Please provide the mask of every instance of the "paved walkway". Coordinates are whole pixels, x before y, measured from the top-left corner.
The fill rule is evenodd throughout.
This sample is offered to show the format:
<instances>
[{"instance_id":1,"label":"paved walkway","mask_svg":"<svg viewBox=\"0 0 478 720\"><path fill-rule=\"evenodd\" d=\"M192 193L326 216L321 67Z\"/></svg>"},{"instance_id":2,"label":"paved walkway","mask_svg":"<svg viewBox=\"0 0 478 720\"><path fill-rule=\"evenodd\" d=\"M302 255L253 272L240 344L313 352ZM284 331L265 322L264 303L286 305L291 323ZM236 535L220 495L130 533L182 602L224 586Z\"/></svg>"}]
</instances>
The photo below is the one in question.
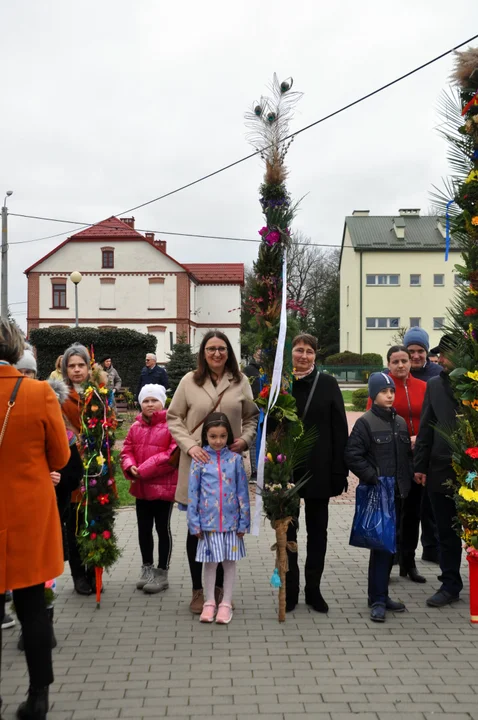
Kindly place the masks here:
<instances>
[{"instance_id":1,"label":"paved walkway","mask_svg":"<svg viewBox=\"0 0 478 720\"><path fill-rule=\"evenodd\" d=\"M389 616L383 626L369 622L366 601L366 553L347 545L353 505L331 505L328 557L322 590L331 607L327 616L312 612L302 602L282 626L276 620L276 592L268 584L273 569L272 530L265 525L260 538L247 537L248 558L239 563L235 618L225 627L201 625L189 612L190 584L184 549L186 530L184 514L173 511L174 548L169 590L162 595L148 597L134 589L140 563L133 510L121 511L117 523L124 554L108 578L101 609L96 611L94 599L74 595L68 574L60 578L56 614L57 649L54 653L56 680L51 695L53 708L48 720L100 720L105 717L127 719L208 717L235 720L304 720L309 717L318 720L435 720L439 717L461 720L477 718L478 631L468 625L468 583L461 601L453 607L435 611L425 606L426 597L437 586L435 565L420 566L430 582L422 586L394 577L390 595L407 603L408 613ZM5 720L11 720L27 688L24 657L16 650L18 629L5 631L2 676ZM303 548L303 530L298 538Z\"/></svg>"}]
</instances>

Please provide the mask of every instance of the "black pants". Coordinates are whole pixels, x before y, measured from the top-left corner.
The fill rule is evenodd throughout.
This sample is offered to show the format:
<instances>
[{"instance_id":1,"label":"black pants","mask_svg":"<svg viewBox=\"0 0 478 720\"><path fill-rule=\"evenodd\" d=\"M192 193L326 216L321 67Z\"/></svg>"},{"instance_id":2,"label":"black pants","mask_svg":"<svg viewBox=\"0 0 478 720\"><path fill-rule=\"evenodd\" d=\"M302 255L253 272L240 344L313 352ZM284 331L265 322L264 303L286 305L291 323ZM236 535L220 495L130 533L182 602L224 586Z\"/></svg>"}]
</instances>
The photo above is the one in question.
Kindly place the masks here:
<instances>
[{"instance_id":1,"label":"black pants","mask_svg":"<svg viewBox=\"0 0 478 720\"><path fill-rule=\"evenodd\" d=\"M305 588L306 592L319 589L324 568L327 545L327 538L329 499L305 499L305 518L307 534L307 543L305 569ZM286 578L286 593L289 598L296 600L300 589L300 575L298 563L298 553L288 552L289 569ZM296 541L299 527L299 518L295 518L289 525L287 535L287 541Z\"/></svg>"},{"instance_id":2,"label":"black pants","mask_svg":"<svg viewBox=\"0 0 478 720\"><path fill-rule=\"evenodd\" d=\"M82 563L77 542L76 532L77 518L77 503L70 503L69 509L64 511L65 513L66 533L67 539L68 557L71 573L74 580L84 576L89 577L85 567ZM83 518L81 509L78 518L78 527L82 528Z\"/></svg>"},{"instance_id":3,"label":"black pants","mask_svg":"<svg viewBox=\"0 0 478 720\"><path fill-rule=\"evenodd\" d=\"M463 588L463 584L460 573L460 569L462 550L462 542L454 527L454 523L456 516L456 507L453 498L440 492L429 491L430 498L438 531L439 545L439 561L441 574L438 578L442 583L441 589L457 596Z\"/></svg>"},{"instance_id":4,"label":"black pants","mask_svg":"<svg viewBox=\"0 0 478 720\"><path fill-rule=\"evenodd\" d=\"M413 482L409 494L403 503L400 544L400 566L407 570L416 567L415 554L418 545L420 522L422 527L421 541L424 551L431 553L438 553L438 540L436 526L428 492L422 485Z\"/></svg>"},{"instance_id":5,"label":"black pants","mask_svg":"<svg viewBox=\"0 0 478 720\"><path fill-rule=\"evenodd\" d=\"M155 525L158 538L158 553L159 557L158 568L168 570L172 551L172 539L170 525L170 521L173 503L160 500L150 500L136 499L136 512L138 528L138 535L143 564L154 565L154 560L153 553L154 549L153 526Z\"/></svg>"},{"instance_id":6,"label":"black pants","mask_svg":"<svg viewBox=\"0 0 478 720\"><path fill-rule=\"evenodd\" d=\"M52 655L51 644L51 624L47 613L44 590L44 583L30 587L13 590L13 600L17 616L20 622L24 641L25 653L29 674L30 685L40 688L50 685L53 681ZM5 612L5 595L0 593L0 620L3 620ZM1 665L2 632L0 626L0 667Z\"/></svg>"},{"instance_id":7,"label":"black pants","mask_svg":"<svg viewBox=\"0 0 478 720\"><path fill-rule=\"evenodd\" d=\"M198 538L195 536L188 533L187 538L186 547L192 582L193 590L200 590L203 588L202 583L202 575L203 563L195 561L198 544ZM219 563L216 572L216 586L223 589L224 581L224 575L222 563Z\"/></svg>"}]
</instances>

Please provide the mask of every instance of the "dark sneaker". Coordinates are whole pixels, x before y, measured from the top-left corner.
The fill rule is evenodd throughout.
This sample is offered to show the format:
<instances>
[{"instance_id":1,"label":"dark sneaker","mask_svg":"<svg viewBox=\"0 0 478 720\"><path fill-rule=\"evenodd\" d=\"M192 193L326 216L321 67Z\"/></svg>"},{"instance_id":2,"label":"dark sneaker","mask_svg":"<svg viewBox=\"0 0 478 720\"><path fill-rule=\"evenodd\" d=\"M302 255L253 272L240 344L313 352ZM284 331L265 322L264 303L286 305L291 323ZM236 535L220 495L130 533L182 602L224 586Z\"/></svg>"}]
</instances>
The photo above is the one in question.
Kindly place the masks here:
<instances>
[{"instance_id":1,"label":"dark sneaker","mask_svg":"<svg viewBox=\"0 0 478 720\"><path fill-rule=\"evenodd\" d=\"M440 608L459 600L459 595L454 595L444 590L440 590L432 596L428 598L426 602L427 606L432 607Z\"/></svg>"},{"instance_id":2,"label":"dark sneaker","mask_svg":"<svg viewBox=\"0 0 478 720\"><path fill-rule=\"evenodd\" d=\"M74 578L74 588L77 594L88 596L92 594L92 588L90 583L85 576L81 576L77 578Z\"/></svg>"},{"instance_id":3,"label":"dark sneaker","mask_svg":"<svg viewBox=\"0 0 478 720\"><path fill-rule=\"evenodd\" d=\"M1 625L1 629L3 630L8 629L14 627L15 623L15 621L14 617L6 613L5 612Z\"/></svg>"},{"instance_id":4,"label":"dark sneaker","mask_svg":"<svg viewBox=\"0 0 478 720\"><path fill-rule=\"evenodd\" d=\"M311 591L307 591L305 588L305 598L306 604L312 607L316 612L323 613L327 613L329 609L328 605L322 596L319 589L315 589Z\"/></svg>"},{"instance_id":5,"label":"dark sneaker","mask_svg":"<svg viewBox=\"0 0 478 720\"><path fill-rule=\"evenodd\" d=\"M384 603L374 603L371 608L370 617L372 621L381 623L385 622L386 612L386 607Z\"/></svg>"},{"instance_id":6,"label":"dark sneaker","mask_svg":"<svg viewBox=\"0 0 478 720\"><path fill-rule=\"evenodd\" d=\"M387 597L385 605L386 609L391 611L398 612L405 612L406 608L405 604L401 602L391 600L391 598ZM370 608L372 607L372 603L370 599L368 599L368 607Z\"/></svg>"}]
</instances>

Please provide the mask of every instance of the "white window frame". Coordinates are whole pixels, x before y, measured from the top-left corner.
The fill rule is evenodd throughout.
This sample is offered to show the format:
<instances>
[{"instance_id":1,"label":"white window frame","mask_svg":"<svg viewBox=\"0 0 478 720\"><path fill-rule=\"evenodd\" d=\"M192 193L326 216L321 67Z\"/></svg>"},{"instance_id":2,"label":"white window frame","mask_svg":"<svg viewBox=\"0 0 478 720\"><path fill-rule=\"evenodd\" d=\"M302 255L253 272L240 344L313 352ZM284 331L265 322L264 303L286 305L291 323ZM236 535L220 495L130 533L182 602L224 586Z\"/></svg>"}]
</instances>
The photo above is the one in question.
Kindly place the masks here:
<instances>
[{"instance_id":1,"label":"white window frame","mask_svg":"<svg viewBox=\"0 0 478 720\"><path fill-rule=\"evenodd\" d=\"M437 273L433 275L433 286L436 287L444 287L445 285L445 275L442 273ZM442 277L443 279L444 280L440 283L437 283L436 280L437 277Z\"/></svg>"},{"instance_id":2,"label":"white window frame","mask_svg":"<svg viewBox=\"0 0 478 720\"><path fill-rule=\"evenodd\" d=\"M444 328L445 322L445 318L443 317L434 317L433 320L433 330L442 331Z\"/></svg>"},{"instance_id":3,"label":"white window frame","mask_svg":"<svg viewBox=\"0 0 478 720\"><path fill-rule=\"evenodd\" d=\"M371 273L366 273L366 287L383 287L387 286L394 287L400 287L400 274L396 273L387 274L379 273L375 274ZM391 283L390 280L391 277L398 277L398 283ZM385 279L385 282L379 282L379 278ZM369 278L374 278L374 282L369 282Z\"/></svg>"},{"instance_id":4,"label":"white window frame","mask_svg":"<svg viewBox=\"0 0 478 720\"><path fill-rule=\"evenodd\" d=\"M400 328L400 317L389 317L385 318L381 317L366 317L366 330L389 330L391 329L396 330ZM387 323L383 326L379 327L379 321L383 321L384 319ZM369 326L369 321L374 320L374 326ZM397 321L397 324L391 324L392 321Z\"/></svg>"},{"instance_id":5,"label":"white window frame","mask_svg":"<svg viewBox=\"0 0 478 720\"><path fill-rule=\"evenodd\" d=\"M410 276L410 287L421 287L421 274L417 273L411 273ZM412 283L412 277L416 277L418 278L418 282L416 283Z\"/></svg>"},{"instance_id":6,"label":"white window frame","mask_svg":"<svg viewBox=\"0 0 478 720\"><path fill-rule=\"evenodd\" d=\"M419 317L410 317L410 327L421 327L421 318ZM412 324L412 320L417 320L418 322L418 324Z\"/></svg>"}]
</instances>

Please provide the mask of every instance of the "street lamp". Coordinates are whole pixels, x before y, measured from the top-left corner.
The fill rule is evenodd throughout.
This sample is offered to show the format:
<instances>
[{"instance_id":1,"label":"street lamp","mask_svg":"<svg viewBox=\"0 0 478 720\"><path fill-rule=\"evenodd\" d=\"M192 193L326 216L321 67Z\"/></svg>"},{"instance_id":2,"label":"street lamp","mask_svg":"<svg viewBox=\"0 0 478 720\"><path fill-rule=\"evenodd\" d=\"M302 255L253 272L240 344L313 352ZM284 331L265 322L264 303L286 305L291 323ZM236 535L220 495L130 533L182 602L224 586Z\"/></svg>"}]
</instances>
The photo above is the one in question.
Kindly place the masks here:
<instances>
[{"instance_id":1,"label":"street lamp","mask_svg":"<svg viewBox=\"0 0 478 720\"><path fill-rule=\"evenodd\" d=\"M82 279L82 274L78 271L73 271L70 276L70 280L74 283L75 287L75 327L77 328L79 327L78 310L78 285Z\"/></svg>"},{"instance_id":2,"label":"street lamp","mask_svg":"<svg viewBox=\"0 0 478 720\"><path fill-rule=\"evenodd\" d=\"M1 252L1 289L0 310L0 314L3 319L8 319L8 233L7 222L8 212L6 204L7 198L13 194L13 190L7 190L3 205L1 209L2 227Z\"/></svg>"}]
</instances>

